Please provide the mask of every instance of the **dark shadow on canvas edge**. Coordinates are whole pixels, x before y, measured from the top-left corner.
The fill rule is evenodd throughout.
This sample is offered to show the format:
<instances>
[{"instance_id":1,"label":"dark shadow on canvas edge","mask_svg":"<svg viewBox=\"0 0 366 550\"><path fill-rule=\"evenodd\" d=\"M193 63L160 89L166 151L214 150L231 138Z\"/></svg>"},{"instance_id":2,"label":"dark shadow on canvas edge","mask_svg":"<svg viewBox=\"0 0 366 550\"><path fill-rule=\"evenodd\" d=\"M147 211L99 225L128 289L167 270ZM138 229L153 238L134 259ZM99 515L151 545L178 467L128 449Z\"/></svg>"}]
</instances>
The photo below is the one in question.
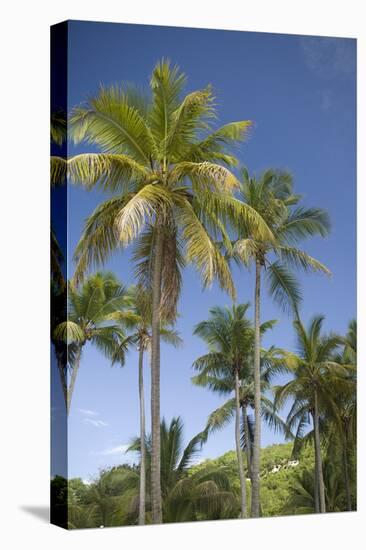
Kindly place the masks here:
<instances>
[{"instance_id":1,"label":"dark shadow on canvas edge","mask_svg":"<svg viewBox=\"0 0 366 550\"><path fill-rule=\"evenodd\" d=\"M43 522L49 523L50 521L50 510L49 506L39 506L23 505L19 507L22 511L23 511L37 518Z\"/></svg>"}]
</instances>

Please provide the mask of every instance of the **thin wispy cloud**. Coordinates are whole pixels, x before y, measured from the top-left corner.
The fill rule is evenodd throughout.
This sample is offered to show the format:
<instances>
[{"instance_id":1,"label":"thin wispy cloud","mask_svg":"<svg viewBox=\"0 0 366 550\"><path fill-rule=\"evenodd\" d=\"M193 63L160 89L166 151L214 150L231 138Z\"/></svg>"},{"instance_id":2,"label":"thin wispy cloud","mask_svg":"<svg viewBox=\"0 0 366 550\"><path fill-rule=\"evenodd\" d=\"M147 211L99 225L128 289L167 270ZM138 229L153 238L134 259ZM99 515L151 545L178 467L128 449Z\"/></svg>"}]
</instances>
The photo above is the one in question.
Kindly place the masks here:
<instances>
[{"instance_id":1,"label":"thin wispy cloud","mask_svg":"<svg viewBox=\"0 0 366 550\"><path fill-rule=\"evenodd\" d=\"M93 451L89 454L95 455L104 456L123 455L127 450L129 446L128 444L124 444L113 447L110 447L100 451Z\"/></svg>"},{"instance_id":2,"label":"thin wispy cloud","mask_svg":"<svg viewBox=\"0 0 366 550\"><path fill-rule=\"evenodd\" d=\"M355 63L356 61L354 41L350 39L338 38L316 37L302 37L300 40L300 45L304 58L305 62L309 69L323 78L331 78L339 76L346 76L355 72Z\"/></svg>"},{"instance_id":3,"label":"thin wispy cloud","mask_svg":"<svg viewBox=\"0 0 366 550\"><path fill-rule=\"evenodd\" d=\"M88 418L84 418L83 420L84 424L93 425L91 426L98 427L103 427L108 426L108 423L105 422L99 419Z\"/></svg>"},{"instance_id":4,"label":"thin wispy cloud","mask_svg":"<svg viewBox=\"0 0 366 550\"><path fill-rule=\"evenodd\" d=\"M83 415L89 417L94 417L99 416L100 413L92 410L88 409L79 408L78 411Z\"/></svg>"},{"instance_id":5,"label":"thin wispy cloud","mask_svg":"<svg viewBox=\"0 0 366 550\"><path fill-rule=\"evenodd\" d=\"M328 90L324 90L322 91L321 92L321 101L320 105L322 110L327 111L332 108L333 102L332 92Z\"/></svg>"}]
</instances>

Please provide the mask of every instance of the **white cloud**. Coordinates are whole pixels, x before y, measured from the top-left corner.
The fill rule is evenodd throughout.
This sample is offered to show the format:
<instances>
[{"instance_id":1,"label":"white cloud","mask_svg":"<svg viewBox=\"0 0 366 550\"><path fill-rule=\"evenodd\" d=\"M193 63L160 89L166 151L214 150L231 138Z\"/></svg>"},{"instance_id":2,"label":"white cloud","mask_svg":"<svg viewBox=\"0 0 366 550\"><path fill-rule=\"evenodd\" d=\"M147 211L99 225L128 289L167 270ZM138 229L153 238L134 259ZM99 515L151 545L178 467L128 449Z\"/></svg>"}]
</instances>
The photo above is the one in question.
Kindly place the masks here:
<instances>
[{"instance_id":1,"label":"white cloud","mask_svg":"<svg viewBox=\"0 0 366 550\"><path fill-rule=\"evenodd\" d=\"M83 422L86 424L93 425L91 426L98 427L103 427L108 426L108 424L102 420L89 418L84 418Z\"/></svg>"},{"instance_id":2,"label":"white cloud","mask_svg":"<svg viewBox=\"0 0 366 550\"><path fill-rule=\"evenodd\" d=\"M107 448L101 451L92 451L90 454L96 455L107 456L117 455L124 454L128 448L130 446L127 444L123 444L118 446Z\"/></svg>"},{"instance_id":3,"label":"white cloud","mask_svg":"<svg viewBox=\"0 0 366 550\"><path fill-rule=\"evenodd\" d=\"M321 102L320 106L323 111L327 111L331 108L333 104L333 100L331 91L327 90L322 90L320 96L321 94Z\"/></svg>"},{"instance_id":4,"label":"white cloud","mask_svg":"<svg viewBox=\"0 0 366 550\"><path fill-rule=\"evenodd\" d=\"M317 37L300 37L300 43L306 64L313 71L323 78L330 78L342 75L349 75L355 71L355 44L353 40L339 38Z\"/></svg>"},{"instance_id":5,"label":"white cloud","mask_svg":"<svg viewBox=\"0 0 366 550\"><path fill-rule=\"evenodd\" d=\"M88 417L94 417L99 416L99 413L95 411L92 410L79 408L80 409L78 409L81 414Z\"/></svg>"}]
</instances>

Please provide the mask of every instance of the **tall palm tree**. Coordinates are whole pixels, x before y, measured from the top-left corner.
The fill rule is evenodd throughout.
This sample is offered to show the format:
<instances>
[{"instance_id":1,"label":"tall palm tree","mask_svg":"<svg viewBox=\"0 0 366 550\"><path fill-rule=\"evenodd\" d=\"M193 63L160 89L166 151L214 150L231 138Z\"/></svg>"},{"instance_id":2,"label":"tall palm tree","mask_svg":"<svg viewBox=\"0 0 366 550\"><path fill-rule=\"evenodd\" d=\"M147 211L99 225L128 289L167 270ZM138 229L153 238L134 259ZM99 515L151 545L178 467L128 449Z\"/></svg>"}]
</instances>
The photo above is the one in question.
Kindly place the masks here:
<instances>
[{"instance_id":1,"label":"tall palm tree","mask_svg":"<svg viewBox=\"0 0 366 550\"><path fill-rule=\"evenodd\" d=\"M98 348L113 363L124 364L126 348L125 341L125 333L120 324L114 324L111 320L115 311L126 307L129 303L129 297L126 288L120 284L112 272L98 272L88 277L83 284L77 286L71 281L68 285L68 307L67 320L61 322L54 327L53 334L53 341L67 344L68 350L67 364L71 369L71 375L70 380L64 391L67 413L69 412L83 348L89 342ZM70 361L70 353L72 353L72 361Z\"/></svg>"},{"instance_id":2,"label":"tall palm tree","mask_svg":"<svg viewBox=\"0 0 366 550\"><path fill-rule=\"evenodd\" d=\"M315 455L314 477L319 498L319 511L322 513L326 512L326 502L323 473L320 439L321 435L320 430L321 413L325 410L335 410L334 398L329 390L329 385L340 384L348 368L334 361L334 355L341 343L339 336L333 334L327 335L321 335L324 318L323 316L316 316L310 322L306 329L300 320L294 322L297 339L298 354L289 354L286 359L286 365L288 372L292 374L290 381L283 385L275 387L275 402L277 407L281 407L288 398L293 398L293 403L287 417L287 423L290 430L297 426L295 444L304 436L305 429L309 422L309 415L312 419Z\"/></svg>"},{"instance_id":3,"label":"tall palm tree","mask_svg":"<svg viewBox=\"0 0 366 550\"><path fill-rule=\"evenodd\" d=\"M299 203L301 197L293 193L292 177L288 172L270 169L263 172L258 178L249 175L248 169L242 168L242 181L239 193L240 200L257 212L271 229L271 239L262 238L256 230L244 223L239 228L239 237L233 248L233 255L236 260L242 262L248 267L253 263L255 267L255 288L254 293L255 315L254 376L255 398L255 424L252 469L253 476L251 513L253 517L259 517L260 489L259 471L260 463L261 425L260 336L260 300L262 272L265 271L271 296L285 308L290 304L296 313L301 297L301 291L290 268L299 268L310 271L330 272L324 265L295 246L302 239L316 235L326 236L329 229L329 218L325 211L315 208L294 207Z\"/></svg>"},{"instance_id":4,"label":"tall palm tree","mask_svg":"<svg viewBox=\"0 0 366 550\"><path fill-rule=\"evenodd\" d=\"M130 86L103 88L83 106L75 108L70 120L70 130L75 142L86 142L98 148L101 152L78 155L63 163L61 159L58 165L60 171L68 171L68 178L89 188L96 186L115 195L100 205L88 219L76 252L77 266L75 276L79 280L91 264L104 262L115 249L135 243L134 259L137 263L137 277L152 289L152 310L151 395L152 441L152 491L154 523L161 523L160 453L160 315L169 320L175 316L181 281L180 271L186 262L193 262L201 273L204 286L209 286L216 277L222 288L235 293L229 267L215 243L218 238L229 244L225 225L228 220L239 222L243 220L264 238L270 239L270 232L261 218L253 209L234 198L231 191L238 187L238 182L228 167L235 165L236 160L228 151L228 147L244 139L251 125L249 121L234 122L213 130L212 122L216 114L213 92L210 86L181 96L187 78L176 66L172 67L168 61L162 60L154 68L150 82L151 96L146 97Z\"/></svg>"},{"instance_id":5,"label":"tall palm tree","mask_svg":"<svg viewBox=\"0 0 366 550\"><path fill-rule=\"evenodd\" d=\"M64 255L54 228L51 224L50 238L51 296L51 340L55 352L57 368L60 376L61 385L66 405L67 399L67 355L71 361L72 349L68 349L67 343L57 341L53 339L53 333L54 329L60 322L65 320L67 315L67 287L64 272ZM56 146L61 147L66 140L66 117L62 111L51 112L50 128L51 150ZM61 164L65 166L65 160L51 155L50 169L51 193L51 200L55 187L61 186L64 182L59 179L57 166Z\"/></svg>"},{"instance_id":6,"label":"tall palm tree","mask_svg":"<svg viewBox=\"0 0 366 550\"><path fill-rule=\"evenodd\" d=\"M252 471L251 444L251 428L246 409L254 405L253 373L252 369L254 336L253 325L246 316L249 304L234 305L230 308L215 307L210 310L210 318L198 324L193 333L198 335L208 344L209 352L195 361L193 366L200 373L192 378L192 382L196 385L206 387L222 395L228 395L234 392L234 396L213 412L209 416L206 428L208 432L223 428L235 415L235 440L241 491L241 517L246 517L247 513L246 496L246 483L242 455L241 440L244 445L247 457L247 468L250 479ZM268 423L276 429L282 429L286 432L286 426L279 417L275 414L272 402L263 392L268 387L271 374L271 365L282 351L271 348L268 352L262 351L262 369L263 391L261 396L262 408L262 414ZM262 333L273 326L276 321L269 321L260 325Z\"/></svg>"},{"instance_id":7,"label":"tall palm tree","mask_svg":"<svg viewBox=\"0 0 366 550\"><path fill-rule=\"evenodd\" d=\"M352 511L352 496L350 474L350 461L355 453L356 442L357 414L356 386L357 384L357 322L353 319L349 324L346 336L341 340L342 348L334 357L335 361L347 367L343 377L331 385L329 389L333 397L335 405L328 413L327 419L330 424L330 436L334 442L334 436L338 443L338 448L342 457L342 465L344 485L348 510Z\"/></svg>"},{"instance_id":8,"label":"tall palm tree","mask_svg":"<svg viewBox=\"0 0 366 550\"><path fill-rule=\"evenodd\" d=\"M145 443L146 435L145 405L144 388L144 377L143 372L144 356L147 351L151 351L151 343L152 307L151 292L140 286L130 289L132 304L132 308L128 311L119 311L111 316L114 320L119 320L128 328L130 333L124 341L125 346L130 344L134 344L138 351L138 376L139 398L140 420L140 483L139 506L139 525L145 525L146 497L146 447ZM163 341L172 345L179 346L182 341L177 331L173 330L168 323L161 319L160 325L160 335Z\"/></svg>"},{"instance_id":9,"label":"tall palm tree","mask_svg":"<svg viewBox=\"0 0 366 550\"><path fill-rule=\"evenodd\" d=\"M248 351L250 347L249 340L251 336L250 331L251 325L245 314L250 304L241 304L230 307L211 307L209 320L200 322L195 328L194 334L200 336L209 347L209 353L197 359L192 366L208 375L207 371L231 376L231 386L234 391L234 401L231 405L231 414L234 406L235 412L235 441L241 492L241 517L245 518L247 514L246 481L244 470L243 459L240 442L240 375L243 370L248 368ZM223 412L227 414L226 408Z\"/></svg>"}]
</instances>

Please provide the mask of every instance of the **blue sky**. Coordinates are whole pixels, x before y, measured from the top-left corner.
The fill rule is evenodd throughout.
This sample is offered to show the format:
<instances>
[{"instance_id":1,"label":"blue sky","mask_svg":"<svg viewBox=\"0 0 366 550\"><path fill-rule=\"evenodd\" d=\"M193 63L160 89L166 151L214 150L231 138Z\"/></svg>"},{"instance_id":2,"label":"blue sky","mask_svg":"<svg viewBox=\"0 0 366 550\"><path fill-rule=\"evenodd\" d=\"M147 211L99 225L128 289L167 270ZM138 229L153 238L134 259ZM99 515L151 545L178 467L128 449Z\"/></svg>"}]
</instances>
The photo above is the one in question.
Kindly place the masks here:
<instances>
[{"instance_id":1,"label":"blue sky","mask_svg":"<svg viewBox=\"0 0 366 550\"><path fill-rule=\"evenodd\" d=\"M240 161L256 172L268 167L286 168L293 172L296 190L303 195L305 205L327 208L332 221L332 233L326 240L315 238L304 243L304 249L327 265L333 271L331 279L321 276L300 276L303 286L302 318L306 321L315 313L326 314L326 329L344 332L349 320L356 315L356 235L355 210L356 192L355 157L356 107L356 40L273 34L82 22L69 22L69 74L68 107L72 108L96 92L100 83L107 85L128 81L147 88L152 68L161 57L168 57L188 75L187 92L212 84L217 97L219 125L235 120L250 119L255 122L251 137L238 154ZM95 349L85 347L74 394L69 424L69 476L92 477L99 468L133 459L123 454L125 447L138 430L137 356L132 351L124 368L112 367ZM192 362L206 350L201 341L192 335L193 325L206 318L211 305L230 303L228 299L216 286L203 293L197 272L189 266L184 273L184 286L180 302L178 327L185 344L178 352L163 345L161 373L161 410L166 419L179 415L184 419L186 442L204 427L208 414L223 401L207 391L191 386ZM77 244L85 219L105 196L95 191L89 192L72 186L69 191L68 242L70 255ZM264 288L263 293L262 319L279 319L277 326L265 339L264 344L293 349L294 337L290 318L273 305ZM234 447L233 425L211 438L202 450L202 457L215 457ZM114 255L106 267L112 269L127 284L133 280L128 250ZM235 269L238 297L241 302L253 301L253 274ZM263 426L262 442L264 446L283 439ZM90 151L89 146L69 147L69 154ZM149 368L146 362L146 397L149 395Z\"/></svg>"}]
</instances>

